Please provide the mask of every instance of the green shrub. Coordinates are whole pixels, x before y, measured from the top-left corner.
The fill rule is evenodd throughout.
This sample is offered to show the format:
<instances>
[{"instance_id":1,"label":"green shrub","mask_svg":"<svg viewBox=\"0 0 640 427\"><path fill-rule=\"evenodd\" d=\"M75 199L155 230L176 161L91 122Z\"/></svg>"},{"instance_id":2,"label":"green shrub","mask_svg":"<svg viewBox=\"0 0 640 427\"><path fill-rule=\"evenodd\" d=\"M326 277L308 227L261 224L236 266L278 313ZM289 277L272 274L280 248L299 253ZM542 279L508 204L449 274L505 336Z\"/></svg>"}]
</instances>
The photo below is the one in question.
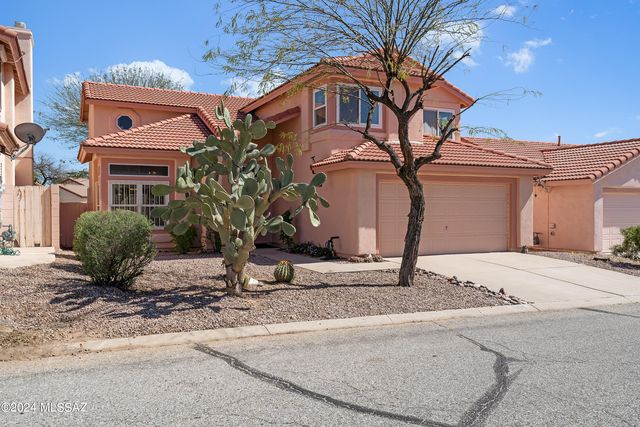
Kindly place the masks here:
<instances>
[{"instance_id":1,"label":"green shrub","mask_svg":"<svg viewBox=\"0 0 640 427\"><path fill-rule=\"evenodd\" d=\"M128 289L133 285L135 278L142 274L143 270L154 258L157 252L151 240L152 226L148 219L137 213L124 210L116 211L100 211L83 213L76 222L74 233L73 249L81 261L84 273L91 277L93 284L101 286L113 286L123 289Z\"/></svg>"},{"instance_id":2,"label":"green shrub","mask_svg":"<svg viewBox=\"0 0 640 427\"><path fill-rule=\"evenodd\" d=\"M189 252L192 247L194 239L197 235L196 227L190 226L184 234L178 235L171 233L172 239L174 243L174 248L178 254L185 254Z\"/></svg>"},{"instance_id":3,"label":"green shrub","mask_svg":"<svg viewBox=\"0 0 640 427\"><path fill-rule=\"evenodd\" d=\"M622 230L622 233L624 237L623 243L619 245L613 246L613 252L615 255L624 257L635 260L640 259L640 225L636 225Z\"/></svg>"}]
</instances>

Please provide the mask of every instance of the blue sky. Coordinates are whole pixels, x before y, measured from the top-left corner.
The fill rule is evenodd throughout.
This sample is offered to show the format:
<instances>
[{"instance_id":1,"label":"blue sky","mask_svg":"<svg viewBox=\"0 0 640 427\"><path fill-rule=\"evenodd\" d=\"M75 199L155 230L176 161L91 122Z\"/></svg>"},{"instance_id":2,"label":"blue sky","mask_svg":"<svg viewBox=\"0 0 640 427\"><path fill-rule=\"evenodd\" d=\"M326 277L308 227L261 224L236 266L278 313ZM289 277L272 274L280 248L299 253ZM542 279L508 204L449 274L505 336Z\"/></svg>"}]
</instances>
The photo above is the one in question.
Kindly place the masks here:
<instances>
[{"instance_id":1,"label":"blue sky","mask_svg":"<svg viewBox=\"0 0 640 427\"><path fill-rule=\"evenodd\" d=\"M474 51L473 60L476 64L455 70L447 76L450 81L475 97L498 91L517 87L541 93L506 103L489 103L476 106L463 117L464 124L500 128L513 138L537 140L554 140L559 133L567 143L587 143L640 136L640 85L638 81L640 62L637 48L640 44L640 0L540 0L527 26L501 23L486 29L486 39ZM51 82L71 73L136 61L161 61L193 81L192 90L219 93L229 88L225 79L200 60L205 39L216 40L218 33L212 0L192 0L181 2L162 0L110 0L106 2L39 0L4 0L0 13L0 24L11 25L16 20L25 21L35 36L35 111L42 111L42 101L51 88ZM75 159L76 152L48 137L36 149L67 159ZM517 16L526 11L524 1L510 1Z\"/></svg>"}]
</instances>

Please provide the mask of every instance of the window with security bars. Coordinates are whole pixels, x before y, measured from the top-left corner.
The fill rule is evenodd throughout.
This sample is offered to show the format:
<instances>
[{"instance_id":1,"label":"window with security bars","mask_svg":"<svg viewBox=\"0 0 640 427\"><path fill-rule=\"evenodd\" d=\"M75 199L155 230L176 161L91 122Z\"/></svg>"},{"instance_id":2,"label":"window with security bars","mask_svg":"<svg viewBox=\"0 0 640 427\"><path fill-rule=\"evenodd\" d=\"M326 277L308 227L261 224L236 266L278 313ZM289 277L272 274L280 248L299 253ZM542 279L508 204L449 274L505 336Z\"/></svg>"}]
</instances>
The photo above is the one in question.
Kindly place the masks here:
<instances>
[{"instance_id":1,"label":"window with security bars","mask_svg":"<svg viewBox=\"0 0 640 427\"><path fill-rule=\"evenodd\" d=\"M152 187L159 183L111 183L109 210L128 210L142 214L151 221L156 228L161 228L165 225L163 220L151 217L151 212L155 207L168 205L168 196L154 196L152 193Z\"/></svg>"}]
</instances>

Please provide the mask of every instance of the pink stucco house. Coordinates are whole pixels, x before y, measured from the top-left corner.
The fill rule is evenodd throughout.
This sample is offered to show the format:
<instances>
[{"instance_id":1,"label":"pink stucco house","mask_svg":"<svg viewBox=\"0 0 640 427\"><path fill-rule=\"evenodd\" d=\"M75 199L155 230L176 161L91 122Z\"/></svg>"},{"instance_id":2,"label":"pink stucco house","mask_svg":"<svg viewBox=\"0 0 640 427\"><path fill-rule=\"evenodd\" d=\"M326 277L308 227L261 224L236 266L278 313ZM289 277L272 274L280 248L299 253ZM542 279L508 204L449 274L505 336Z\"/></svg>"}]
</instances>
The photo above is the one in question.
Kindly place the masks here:
<instances>
[{"instance_id":1,"label":"pink stucco house","mask_svg":"<svg viewBox=\"0 0 640 427\"><path fill-rule=\"evenodd\" d=\"M33 185L33 146L21 151L24 145L14 134L13 130L16 125L26 122L33 122L33 99L32 66L33 37L31 32L22 26L10 27L0 25L0 223L13 224L13 202L12 191L15 186ZM13 153L21 153L14 159L10 158Z\"/></svg>"},{"instance_id":2,"label":"pink stucco house","mask_svg":"<svg viewBox=\"0 0 640 427\"><path fill-rule=\"evenodd\" d=\"M422 169L428 208L423 229L421 254L514 250L533 245L534 232L539 234L542 246L566 249L600 250L614 240L603 241L606 227L619 235L620 203L626 203L624 225L628 215L640 221L640 161L634 161L640 149L640 140L583 146L559 146L552 143L468 138L457 135L443 147L442 158ZM399 255L402 251L409 201L405 190L384 153L342 124L345 120L355 126L362 125L366 101L359 101L357 90L341 77L325 73L305 77L313 80L307 89L291 91L289 82L256 99L225 97L225 104L237 118L249 113L278 125L261 142L279 144L286 135L295 135L303 153L295 160L296 179L307 180L321 170L329 175L321 191L332 207L321 211L322 226L313 228L306 217L297 218L297 239L323 243L332 236L340 236L335 243L339 254L379 253L385 256ZM188 159L178 149L211 134L219 124L211 113L222 97L218 95L84 82L82 97L82 119L88 123L89 137L80 147L78 159L90 167L89 209L129 208L147 215L153 207L169 201L150 194L152 184L174 182L176 167ZM429 153L438 130L434 124L474 102L470 96L443 79L430 91L423 115L416 115L409 131L416 153ZM372 119L377 136L391 142L398 141L393 116L379 106ZM369 74L365 56L343 58L345 64L365 79ZM156 241L160 248L170 248L169 238L157 222Z\"/></svg>"}]
</instances>

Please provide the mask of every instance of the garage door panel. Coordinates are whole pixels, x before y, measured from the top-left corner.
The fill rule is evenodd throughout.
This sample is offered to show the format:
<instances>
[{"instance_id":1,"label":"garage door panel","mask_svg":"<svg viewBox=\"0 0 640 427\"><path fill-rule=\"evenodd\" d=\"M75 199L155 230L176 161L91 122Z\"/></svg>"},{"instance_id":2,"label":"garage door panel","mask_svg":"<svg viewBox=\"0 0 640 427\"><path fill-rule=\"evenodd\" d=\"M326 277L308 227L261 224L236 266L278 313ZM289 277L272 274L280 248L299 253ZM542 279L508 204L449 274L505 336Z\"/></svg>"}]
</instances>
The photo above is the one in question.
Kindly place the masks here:
<instances>
[{"instance_id":1,"label":"garage door panel","mask_svg":"<svg viewBox=\"0 0 640 427\"><path fill-rule=\"evenodd\" d=\"M603 229L602 234L602 247L604 251L608 251L612 247L623 242L623 237L620 230L628 227L640 224L640 193L627 193L619 194L612 193L604 195Z\"/></svg>"},{"instance_id":2,"label":"garage door panel","mask_svg":"<svg viewBox=\"0 0 640 427\"><path fill-rule=\"evenodd\" d=\"M426 208L420 245L420 254L451 253L506 250L508 246L508 188L506 184L444 183L426 183L425 188ZM379 248L381 253L388 256L401 254L403 249L409 208L409 201L402 183L397 182L382 182L379 188L378 226ZM396 204L393 208L384 205L389 203Z\"/></svg>"}]
</instances>

